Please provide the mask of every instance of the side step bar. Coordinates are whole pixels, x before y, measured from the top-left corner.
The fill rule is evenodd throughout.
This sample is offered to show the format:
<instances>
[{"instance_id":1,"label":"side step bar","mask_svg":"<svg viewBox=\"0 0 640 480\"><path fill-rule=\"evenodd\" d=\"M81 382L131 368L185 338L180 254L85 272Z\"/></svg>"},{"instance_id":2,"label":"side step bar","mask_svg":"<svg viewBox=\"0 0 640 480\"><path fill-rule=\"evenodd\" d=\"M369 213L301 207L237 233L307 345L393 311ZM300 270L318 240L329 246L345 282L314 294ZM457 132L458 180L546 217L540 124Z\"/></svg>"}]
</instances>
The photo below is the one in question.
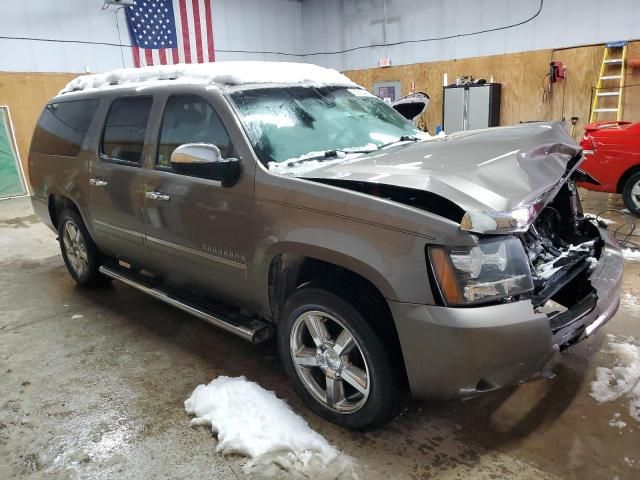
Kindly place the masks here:
<instances>
[{"instance_id":1,"label":"side step bar","mask_svg":"<svg viewBox=\"0 0 640 480\"><path fill-rule=\"evenodd\" d=\"M151 296L210 323L253 343L260 343L272 337L273 333L273 326L259 320L235 315L226 314L213 306L209 307L184 300L150 284L133 273L129 273L123 268L116 268L108 266L100 266L98 271L109 277L122 282Z\"/></svg>"}]
</instances>

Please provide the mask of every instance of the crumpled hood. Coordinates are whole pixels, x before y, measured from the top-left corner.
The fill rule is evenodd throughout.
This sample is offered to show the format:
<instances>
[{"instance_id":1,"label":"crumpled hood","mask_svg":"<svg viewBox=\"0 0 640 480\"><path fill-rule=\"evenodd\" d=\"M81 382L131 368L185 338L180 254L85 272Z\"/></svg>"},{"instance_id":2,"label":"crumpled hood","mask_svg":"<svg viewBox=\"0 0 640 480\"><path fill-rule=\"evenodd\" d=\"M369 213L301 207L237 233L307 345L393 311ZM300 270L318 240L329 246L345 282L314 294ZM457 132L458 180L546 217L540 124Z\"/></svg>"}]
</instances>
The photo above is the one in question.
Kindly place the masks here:
<instances>
[{"instance_id":1,"label":"crumpled hood","mask_svg":"<svg viewBox=\"0 0 640 480\"><path fill-rule=\"evenodd\" d=\"M432 192L448 199L466 211L508 211L523 203L536 199L557 185L566 173L570 160L580 152L580 147L568 134L563 123L558 122L546 123L531 123L512 126L457 133L449 136L411 144L405 144L298 174L299 177L310 179L331 179L386 184Z\"/></svg>"}]
</instances>

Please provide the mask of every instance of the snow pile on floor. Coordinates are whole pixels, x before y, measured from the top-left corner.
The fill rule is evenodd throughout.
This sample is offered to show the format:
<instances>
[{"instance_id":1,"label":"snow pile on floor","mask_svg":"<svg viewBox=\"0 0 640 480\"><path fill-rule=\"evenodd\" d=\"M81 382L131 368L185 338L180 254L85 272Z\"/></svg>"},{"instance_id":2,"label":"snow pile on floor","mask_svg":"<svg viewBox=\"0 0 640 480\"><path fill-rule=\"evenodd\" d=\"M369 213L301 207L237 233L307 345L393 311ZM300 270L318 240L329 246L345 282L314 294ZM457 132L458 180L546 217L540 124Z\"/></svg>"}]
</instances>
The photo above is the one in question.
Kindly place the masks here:
<instances>
[{"instance_id":1,"label":"snow pile on floor","mask_svg":"<svg viewBox=\"0 0 640 480\"><path fill-rule=\"evenodd\" d=\"M622 252L624 259L632 261L640 261L640 249L624 248L623 247Z\"/></svg>"},{"instance_id":2,"label":"snow pile on floor","mask_svg":"<svg viewBox=\"0 0 640 480\"><path fill-rule=\"evenodd\" d=\"M178 80L182 83L215 83L223 85L236 85L261 83L276 84L290 84L316 86L334 85L338 86L359 87L348 78L335 70L321 67L313 64L285 62L239 61L227 61L201 64L192 64L162 65L139 68L116 69L105 73L80 76L71 81L61 90L60 94L80 90L111 88L115 86L159 81Z\"/></svg>"},{"instance_id":3,"label":"snow pile on floor","mask_svg":"<svg viewBox=\"0 0 640 480\"><path fill-rule=\"evenodd\" d=\"M640 307L640 302L638 298L634 295L629 293L624 293L621 299L624 306L629 308L636 309Z\"/></svg>"},{"instance_id":4,"label":"snow pile on floor","mask_svg":"<svg viewBox=\"0 0 640 480\"><path fill-rule=\"evenodd\" d=\"M629 416L640 422L640 346L636 345L633 337L620 338L612 335L608 335L609 341L609 353L616 357L615 363L611 368L601 367L596 368L596 380L591 383L591 396L599 403L609 402L625 396L629 402Z\"/></svg>"},{"instance_id":5,"label":"snow pile on floor","mask_svg":"<svg viewBox=\"0 0 640 480\"><path fill-rule=\"evenodd\" d=\"M247 472L259 472L263 475L270 469L279 468L305 477L318 478L336 478L348 468L351 462L326 441L321 435L311 429L304 419L292 411L288 404L254 382L247 381L245 377L233 377L220 376L207 385L199 384L185 403L185 412L195 417L191 422L192 426L209 425L218 438L216 450L224 454L232 453L248 456L253 460L244 467Z\"/></svg>"}]
</instances>

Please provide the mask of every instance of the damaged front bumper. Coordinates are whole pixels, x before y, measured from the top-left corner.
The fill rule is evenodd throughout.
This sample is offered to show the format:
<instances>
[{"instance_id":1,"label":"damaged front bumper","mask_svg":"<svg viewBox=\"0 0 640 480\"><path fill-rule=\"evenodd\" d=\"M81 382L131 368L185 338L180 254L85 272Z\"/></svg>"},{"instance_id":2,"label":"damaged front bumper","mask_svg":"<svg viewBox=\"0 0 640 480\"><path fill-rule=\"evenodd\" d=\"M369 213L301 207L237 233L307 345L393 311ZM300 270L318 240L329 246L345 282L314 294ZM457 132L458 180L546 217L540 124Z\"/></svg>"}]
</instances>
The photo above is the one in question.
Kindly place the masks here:
<instances>
[{"instance_id":1,"label":"damaged front bumper","mask_svg":"<svg viewBox=\"0 0 640 480\"><path fill-rule=\"evenodd\" d=\"M411 390L415 398L437 398L468 397L516 383L541 370L556 352L591 335L614 315L618 308L622 285L623 260L619 247L608 230L598 229L604 244L597 264L588 277L594 290L562 313L546 314L536 310L530 300L479 307L459 308L411 304L393 301L389 303L397 328Z\"/></svg>"}]
</instances>

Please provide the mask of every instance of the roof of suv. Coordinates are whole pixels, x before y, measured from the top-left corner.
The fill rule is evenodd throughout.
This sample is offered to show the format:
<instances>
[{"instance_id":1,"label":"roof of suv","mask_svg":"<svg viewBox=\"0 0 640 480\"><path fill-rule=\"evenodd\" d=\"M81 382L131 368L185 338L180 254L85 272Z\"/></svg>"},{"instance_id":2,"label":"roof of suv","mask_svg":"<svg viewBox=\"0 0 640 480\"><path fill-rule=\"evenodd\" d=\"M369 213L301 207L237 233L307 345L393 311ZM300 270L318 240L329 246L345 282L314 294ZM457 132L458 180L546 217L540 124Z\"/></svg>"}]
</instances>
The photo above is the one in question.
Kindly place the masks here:
<instances>
[{"instance_id":1,"label":"roof of suv","mask_svg":"<svg viewBox=\"0 0 640 480\"><path fill-rule=\"evenodd\" d=\"M201 64L189 64L165 65L139 68L117 69L102 74L82 75L69 82L61 91L59 95L71 92L91 90L100 90L124 86L153 85L164 84L168 81L181 84L216 84L222 86L232 86L254 84L306 85L313 86L324 86L329 85L357 87L351 80L339 72L312 64L283 62L230 61Z\"/></svg>"}]
</instances>

